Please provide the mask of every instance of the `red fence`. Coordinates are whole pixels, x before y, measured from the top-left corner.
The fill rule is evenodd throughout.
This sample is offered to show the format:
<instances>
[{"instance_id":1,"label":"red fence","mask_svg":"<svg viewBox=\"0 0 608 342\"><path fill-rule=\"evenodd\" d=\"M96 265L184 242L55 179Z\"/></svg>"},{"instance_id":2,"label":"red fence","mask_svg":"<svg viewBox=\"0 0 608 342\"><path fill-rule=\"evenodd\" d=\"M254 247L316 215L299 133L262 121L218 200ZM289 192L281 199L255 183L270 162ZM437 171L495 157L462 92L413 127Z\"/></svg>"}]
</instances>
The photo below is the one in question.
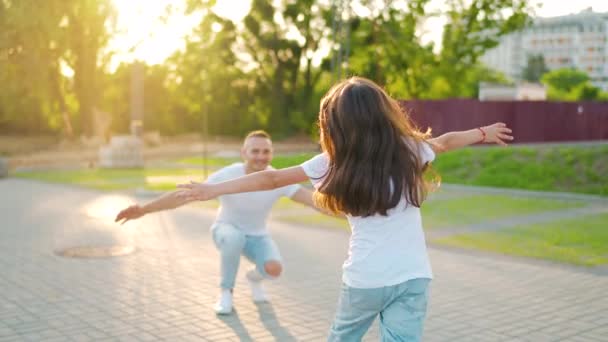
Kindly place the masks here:
<instances>
[{"instance_id":1,"label":"red fence","mask_svg":"<svg viewBox=\"0 0 608 342\"><path fill-rule=\"evenodd\" d=\"M431 127L435 136L449 131L469 129L499 121L504 122L512 128L517 142L550 142L608 140L608 103L588 102L501 101L482 101L466 99L453 99L451 100L424 101L418 100L402 101L402 105L407 109L415 123L422 129Z\"/></svg>"}]
</instances>

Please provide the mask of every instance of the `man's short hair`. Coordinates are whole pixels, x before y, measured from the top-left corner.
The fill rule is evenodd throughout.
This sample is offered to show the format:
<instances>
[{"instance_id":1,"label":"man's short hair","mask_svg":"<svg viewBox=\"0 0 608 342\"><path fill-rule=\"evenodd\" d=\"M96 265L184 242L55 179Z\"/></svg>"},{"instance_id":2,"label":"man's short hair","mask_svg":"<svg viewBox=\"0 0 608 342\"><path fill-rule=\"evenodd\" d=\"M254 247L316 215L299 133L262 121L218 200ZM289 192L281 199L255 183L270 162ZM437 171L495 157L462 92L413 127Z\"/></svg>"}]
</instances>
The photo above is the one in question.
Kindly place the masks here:
<instances>
[{"instance_id":1,"label":"man's short hair","mask_svg":"<svg viewBox=\"0 0 608 342\"><path fill-rule=\"evenodd\" d=\"M262 130L256 130L248 133L244 140L246 140L253 137L258 137L265 138L271 140L271 136L266 131Z\"/></svg>"}]
</instances>

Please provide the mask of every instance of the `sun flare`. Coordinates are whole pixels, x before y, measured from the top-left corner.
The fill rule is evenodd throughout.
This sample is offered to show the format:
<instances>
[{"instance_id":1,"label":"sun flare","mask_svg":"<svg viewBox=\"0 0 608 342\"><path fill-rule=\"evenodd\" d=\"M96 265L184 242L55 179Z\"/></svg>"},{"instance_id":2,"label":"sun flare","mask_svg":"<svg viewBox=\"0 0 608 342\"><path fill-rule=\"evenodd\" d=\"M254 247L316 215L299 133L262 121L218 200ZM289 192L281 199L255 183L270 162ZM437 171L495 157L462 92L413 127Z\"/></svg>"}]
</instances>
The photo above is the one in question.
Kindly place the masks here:
<instances>
[{"instance_id":1,"label":"sun flare","mask_svg":"<svg viewBox=\"0 0 608 342\"><path fill-rule=\"evenodd\" d=\"M117 12L116 34L110 42L109 47L113 55L110 67L113 71L122 62L131 62L135 60L139 60L151 65L163 63L171 54L184 47L185 39L200 21L202 15L199 11L185 16L184 11L186 6L185 1L159 0L112 0ZM219 0L213 8L214 12L223 17L236 21L240 20L249 12L251 0Z\"/></svg>"}]
</instances>

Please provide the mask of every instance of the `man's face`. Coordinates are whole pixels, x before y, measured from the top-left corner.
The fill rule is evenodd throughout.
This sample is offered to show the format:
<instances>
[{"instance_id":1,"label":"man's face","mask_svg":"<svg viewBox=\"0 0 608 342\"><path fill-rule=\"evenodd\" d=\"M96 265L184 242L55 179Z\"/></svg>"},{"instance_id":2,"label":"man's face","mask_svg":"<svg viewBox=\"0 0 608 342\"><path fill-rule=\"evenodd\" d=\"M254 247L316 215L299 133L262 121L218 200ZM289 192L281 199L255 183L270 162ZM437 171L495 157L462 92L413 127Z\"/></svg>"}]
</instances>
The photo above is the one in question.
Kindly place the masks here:
<instances>
[{"instance_id":1,"label":"man's face","mask_svg":"<svg viewBox=\"0 0 608 342\"><path fill-rule=\"evenodd\" d=\"M272 143L270 139L259 137L251 137L245 140L241 153L246 169L250 172L255 172L265 170L270 163L273 155L272 148Z\"/></svg>"}]
</instances>

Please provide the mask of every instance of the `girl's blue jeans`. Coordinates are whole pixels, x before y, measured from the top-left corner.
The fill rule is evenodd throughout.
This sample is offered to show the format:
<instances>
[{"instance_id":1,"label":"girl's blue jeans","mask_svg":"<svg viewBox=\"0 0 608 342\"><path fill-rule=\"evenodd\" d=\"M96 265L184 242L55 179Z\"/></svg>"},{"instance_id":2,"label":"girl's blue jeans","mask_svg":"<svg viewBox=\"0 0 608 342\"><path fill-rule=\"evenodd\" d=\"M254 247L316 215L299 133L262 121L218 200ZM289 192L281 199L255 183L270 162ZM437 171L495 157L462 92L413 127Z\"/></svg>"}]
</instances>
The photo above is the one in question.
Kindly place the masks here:
<instances>
[{"instance_id":1,"label":"girl's blue jeans","mask_svg":"<svg viewBox=\"0 0 608 342\"><path fill-rule=\"evenodd\" d=\"M382 341L420 341L422 336L424 322L426 314L430 279L418 278L397 285L378 288L363 289L353 288L343 284L341 291L337 312L327 341L360 341L376 317L380 316L380 332Z\"/></svg>"}]
</instances>

